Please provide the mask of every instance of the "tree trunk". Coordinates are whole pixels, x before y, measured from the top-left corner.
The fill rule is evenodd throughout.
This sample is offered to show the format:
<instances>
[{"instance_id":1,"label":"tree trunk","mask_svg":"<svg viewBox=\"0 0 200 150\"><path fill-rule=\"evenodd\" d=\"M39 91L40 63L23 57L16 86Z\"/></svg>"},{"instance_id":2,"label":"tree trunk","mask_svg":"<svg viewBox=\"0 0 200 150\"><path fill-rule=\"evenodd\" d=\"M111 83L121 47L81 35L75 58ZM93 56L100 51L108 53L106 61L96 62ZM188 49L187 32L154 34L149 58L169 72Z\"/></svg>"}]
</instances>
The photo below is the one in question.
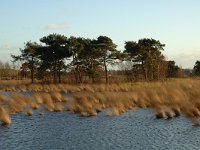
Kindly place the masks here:
<instances>
[{"instance_id":1,"label":"tree trunk","mask_svg":"<svg viewBox=\"0 0 200 150\"><path fill-rule=\"evenodd\" d=\"M57 62L58 61L54 60L53 69L53 82L56 83L57 83L57 68L56 70L57 66Z\"/></svg>"},{"instance_id":2,"label":"tree trunk","mask_svg":"<svg viewBox=\"0 0 200 150\"><path fill-rule=\"evenodd\" d=\"M74 67L73 74L74 72L75 82L78 83L78 78L77 74L78 74L75 68Z\"/></svg>"},{"instance_id":3,"label":"tree trunk","mask_svg":"<svg viewBox=\"0 0 200 150\"><path fill-rule=\"evenodd\" d=\"M158 64L157 69L157 80L160 80L161 77L160 72L160 64ZM158 63L160 63L159 61Z\"/></svg>"},{"instance_id":4,"label":"tree trunk","mask_svg":"<svg viewBox=\"0 0 200 150\"><path fill-rule=\"evenodd\" d=\"M74 54L73 56L73 60L74 74L76 82L77 83L82 83L82 78L79 65L77 64L78 60L76 56Z\"/></svg>"},{"instance_id":5,"label":"tree trunk","mask_svg":"<svg viewBox=\"0 0 200 150\"><path fill-rule=\"evenodd\" d=\"M80 69L80 67L78 65L77 72L78 70L79 83L82 83L82 77Z\"/></svg>"},{"instance_id":6,"label":"tree trunk","mask_svg":"<svg viewBox=\"0 0 200 150\"><path fill-rule=\"evenodd\" d=\"M61 71L59 69L58 73L59 83L61 83Z\"/></svg>"},{"instance_id":7,"label":"tree trunk","mask_svg":"<svg viewBox=\"0 0 200 150\"><path fill-rule=\"evenodd\" d=\"M34 72L34 69L32 67L31 74L31 83L34 83L34 74L33 76Z\"/></svg>"},{"instance_id":8,"label":"tree trunk","mask_svg":"<svg viewBox=\"0 0 200 150\"><path fill-rule=\"evenodd\" d=\"M60 62L58 62L58 82L61 83L61 73L62 63Z\"/></svg>"},{"instance_id":9,"label":"tree trunk","mask_svg":"<svg viewBox=\"0 0 200 150\"><path fill-rule=\"evenodd\" d=\"M91 75L92 79L92 83L96 82L95 81L94 73L95 75L94 68L93 59L91 59L91 67L92 77Z\"/></svg>"},{"instance_id":10,"label":"tree trunk","mask_svg":"<svg viewBox=\"0 0 200 150\"><path fill-rule=\"evenodd\" d=\"M31 62L32 60L31 65L31 83L34 83L34 64L33 60L34 62L33 57L32 55Z\"/></svg>"},{"instance_id":11,"label":"tree trunk","mask_svg":"<svg viewBox=\"0 0 200 150\"><path fill-rule=\"evenodd\" d=\"M108 72L106 62L104 58L104 65L105 73L106 83L108 83Z\"/></svg>"},{"instance_id":12,"label":"tree trunk","mask_svg":"<svg viewBox=\"0 0 200 150\"><path fill-rule=\"evenodd\" d=\"M56 72L54 67L53 70L53 82L56 83Z\"/></svg>"},{"instance_id":13,"label":"tree trunk","mask_svg":"<svg viewBox=\"0 0 200 150\"><path fill-rule=\"evenodd\" d=\"M142 68L145 79L146 81L148 78L148 77L146 69L144 65L144 62L142 62Z\"/></svg>"}]
</instances>

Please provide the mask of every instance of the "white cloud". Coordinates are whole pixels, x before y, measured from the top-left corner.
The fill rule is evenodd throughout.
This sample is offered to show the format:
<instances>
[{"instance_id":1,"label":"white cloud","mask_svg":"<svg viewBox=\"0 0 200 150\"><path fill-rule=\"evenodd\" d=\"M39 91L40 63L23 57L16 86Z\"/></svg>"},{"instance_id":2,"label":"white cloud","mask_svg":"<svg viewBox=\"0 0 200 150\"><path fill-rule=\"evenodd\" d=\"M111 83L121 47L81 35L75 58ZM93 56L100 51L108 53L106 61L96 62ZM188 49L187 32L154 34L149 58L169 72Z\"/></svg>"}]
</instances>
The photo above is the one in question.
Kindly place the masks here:
<instances>
[{"instance_id":1,"label":"white cloud","mask_svg":"<svg viewBox=\"0 0 200 150\"><path fill-rule=\"evenodd\" d=\"M184 58L191 59L198 57L200 57L200 51L187 51L189 52L180 53L180 55L179 56Z\"/></svg>"},{"instance_id":2,"label":"white cloud","mask_svg":"<svg viewBox=\"0 0 200 150\"><path fill-rule=\"evenodd\" d=\"M194 65L197 60L200 60L200 50L196 51L198 50L193 50L191 51L187 50L189 51L180 53L172 58L174 59L172 60L175 60L177 64L183 67L184 68L193 68Z\"/></svg>"},{"instance_id":3,"label":"white cloud","mask_svg":"<svg viewBox=\"0 0 200 150\"><path fill-rule=\"evenodd\" d=\"M68 28L68 24L66 23L50 23L52 24L49 24L43 28L46 30L63 30Z\"/></svg>"},{"instance_id":4,"label":"white cloud","mask_svg":"<svg viewBox=\"0 0 200 150\"><path fill-rule=\"evenodd\" d=\"M19 53L19 47L15 45L9 44L3 44L5 45L0 45L0 60L4 62L6 62L12 60L11 55L11 54L15 54Z\"/></svg>"},{"instance_id":5,"label":"white cloud","mask_svg":"<svg viewBox=\"0 0 200 150\"><path fill-rule=\"evenodd\" d=\"M17 49L19 48L11 44L5 44L1 46L0 45L0 50L10 50Z\"/></svg>"}]
</instances>

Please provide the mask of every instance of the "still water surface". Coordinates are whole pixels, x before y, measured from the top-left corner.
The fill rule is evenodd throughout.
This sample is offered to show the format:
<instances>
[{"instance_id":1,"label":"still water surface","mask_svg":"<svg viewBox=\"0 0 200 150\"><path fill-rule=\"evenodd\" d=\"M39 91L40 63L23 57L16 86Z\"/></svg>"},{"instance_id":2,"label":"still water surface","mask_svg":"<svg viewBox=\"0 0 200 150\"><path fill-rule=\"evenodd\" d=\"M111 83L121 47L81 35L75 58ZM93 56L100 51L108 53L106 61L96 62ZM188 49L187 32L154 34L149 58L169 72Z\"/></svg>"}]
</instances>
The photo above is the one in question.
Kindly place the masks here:
<instances>
[{"instance_id":1,"label":"still water surface","mask_svg":"<svg viewBox=\"0 0 200 150\"><path fill-rule=\"evenodd\" d=\"M12 150L14 149L19 150L60 150L64 149L81 150L101 150L105 149L118 150L126 150L130 149L137 150L144 150L146 149L151 150L155 149L159 150L186 149L184 150L193 149L200 149L200 127L192 126L191 122L184 117L176 118L169 120L157 120L151 110L143 110L139 109L135 112L129 112L117 117L108 117L105 113L101 113L94 117L83 118L67 112L55 113L48 113L43 116L38 115L36 111L33 116L29 117L23 114L18 114L12 117L12 124L7 127L0 127L0 150Z\"/></svg>"}]
</instances>

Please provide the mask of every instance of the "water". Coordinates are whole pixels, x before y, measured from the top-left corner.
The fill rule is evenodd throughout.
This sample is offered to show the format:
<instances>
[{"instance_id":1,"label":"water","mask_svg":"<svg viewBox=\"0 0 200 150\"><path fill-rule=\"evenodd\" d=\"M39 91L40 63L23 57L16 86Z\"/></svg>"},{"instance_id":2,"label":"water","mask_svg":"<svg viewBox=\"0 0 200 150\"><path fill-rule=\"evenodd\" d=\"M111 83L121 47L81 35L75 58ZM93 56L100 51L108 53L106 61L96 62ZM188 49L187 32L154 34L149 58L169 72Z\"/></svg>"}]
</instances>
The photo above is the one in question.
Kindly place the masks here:
<instances>
[{"instance_id":1,"label":"water","mask_svg":"<svg viewBox=\"0 0 200 150\"><path fill-rule=\"evenodd\" d=\"M175 118L171 120L164 120L166 119L157 120L151 110L142 110L140 109L135 112L129 112L117 117L110 117L103 113L98 114L98 116L94 117L82 118L77 115L66 112L56 113L47 113L43 116L40 116L37 111L33 116L29 117L23 114L18 114L12 117L12 124L7 127L0 127L0 149L5 150L14 150L12 149L21 150L42 150L46 149L51 150L69 149L76 150L102 150L106 149L117 150L126 150L130 149L137 150L142 150L147 149L152 150L181 149L185 150L192 149L200 149L200 127L193 126L189 120L183 117Z\"/></svg>"}]
</instances>

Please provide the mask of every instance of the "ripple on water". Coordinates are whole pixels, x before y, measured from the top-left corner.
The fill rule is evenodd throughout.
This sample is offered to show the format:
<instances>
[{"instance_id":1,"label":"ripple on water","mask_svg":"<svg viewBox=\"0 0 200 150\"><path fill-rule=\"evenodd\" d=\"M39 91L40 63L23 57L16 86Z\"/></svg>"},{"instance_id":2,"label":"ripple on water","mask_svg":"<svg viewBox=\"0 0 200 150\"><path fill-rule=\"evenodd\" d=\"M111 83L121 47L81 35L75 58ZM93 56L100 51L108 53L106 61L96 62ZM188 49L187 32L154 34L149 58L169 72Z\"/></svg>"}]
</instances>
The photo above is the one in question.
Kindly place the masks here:
<instances>
[{"instance_id":1,"label":"ripple on water","mask_svg":"<svg viewBox=\"0 0 200 150\"><path fill-rule=\"evenodd\" d=\"M170 120L160 119L162 120L157 120L151 110L143 110L139 109L135 112L129 112L117 117L107 117L104 113L100 113L97 117L93 117L83 118L73 114L69 114L68 112L54 113L48 113L43 116L40 116L37 111L33 116L29 117L22 113L13 116L12 119L13 125L6 127L0 127L0 147L5 150L10 149L24 150L31 149L84 149L117 149L115 150L124 149L157 149L161 150L172 149L200 149L200 128L192 126L190 121L183 117L175 118Z\"/></svg>"}]
</instances>

